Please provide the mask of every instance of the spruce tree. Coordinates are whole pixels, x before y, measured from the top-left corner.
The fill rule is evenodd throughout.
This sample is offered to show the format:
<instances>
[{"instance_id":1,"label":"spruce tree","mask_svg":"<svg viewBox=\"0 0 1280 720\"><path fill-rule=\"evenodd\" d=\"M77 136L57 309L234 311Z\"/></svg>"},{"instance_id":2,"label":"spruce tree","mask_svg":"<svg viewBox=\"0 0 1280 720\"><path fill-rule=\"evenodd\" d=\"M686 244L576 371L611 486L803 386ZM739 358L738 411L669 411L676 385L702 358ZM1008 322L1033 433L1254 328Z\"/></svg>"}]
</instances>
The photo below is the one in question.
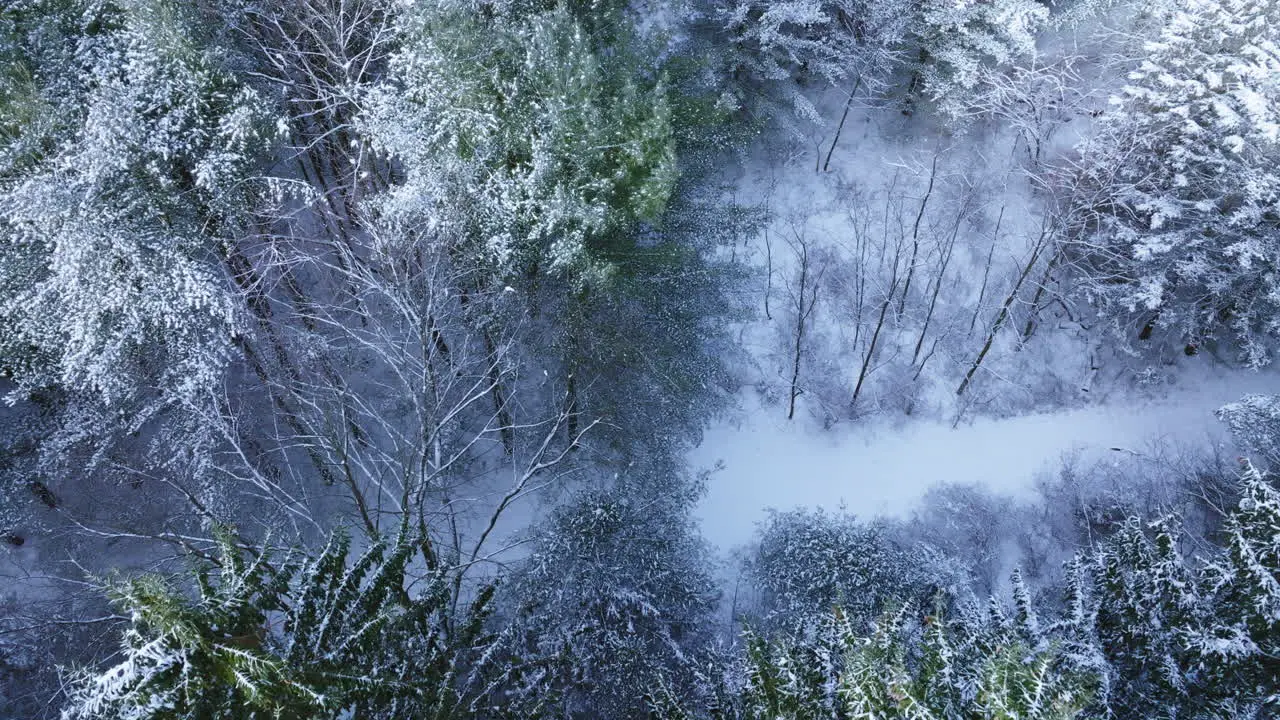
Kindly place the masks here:
<instances>
[{"instance_id":1,"label":"spruce tree","mask_svg":"<svg viewBox=\"0 0 1280 720\"><path fill-rule=\"evenodd\" d=\"M1158 8L1159 30L1103 120L1098 136L1084 145L1083 183L1097 191L1078 193L1084 231L1075 248L1088 263L1092 292L1127 332L1133 325L1165 328L1175 339L1195 345L1209 339L1240 344L1242 360L1255 367L1268 361L1269 338L1280 332L1276 309L1276 203L1280 196L1280 181L1272 170L1280 156L1280 58L1275 51L1280 20L1280 4L1273 0L1180 0Z\"/></svg>"},{"instance_id":2,"label":"spruce tree","mask_svg":"<svg viewBox=\"0 0 1280 720\"><path fill-rule=\"evenodd\" d=\"M1110 708L1128 717L1174 717L1189 697L1189 658L1186 650L1188 634L1196 627L1200 610L1195 580L1177 550L1174 523L1166 518L1148 524L1132 517L1097 551L1094 593L1097 599L1096 633L1109 665Z\"/></svg>"},{"instance_id":3,"label":"spruce tree","mask_svg":"<svg viewBox=\"0 0 1280 720\"><path fill-rule=\"evenodd\" d=\"M1226 521L1226 554L1206 568L1207 584L1212 595L1212 615L1195 643L1204 669L1204 685L1211 690L1218 711L1245 713L1246 708L1254 708L1262 715L1280 711L1280 494L1266 477L1247 462L1242 477L1242 499Z\"/></svg>"}]
</instances>

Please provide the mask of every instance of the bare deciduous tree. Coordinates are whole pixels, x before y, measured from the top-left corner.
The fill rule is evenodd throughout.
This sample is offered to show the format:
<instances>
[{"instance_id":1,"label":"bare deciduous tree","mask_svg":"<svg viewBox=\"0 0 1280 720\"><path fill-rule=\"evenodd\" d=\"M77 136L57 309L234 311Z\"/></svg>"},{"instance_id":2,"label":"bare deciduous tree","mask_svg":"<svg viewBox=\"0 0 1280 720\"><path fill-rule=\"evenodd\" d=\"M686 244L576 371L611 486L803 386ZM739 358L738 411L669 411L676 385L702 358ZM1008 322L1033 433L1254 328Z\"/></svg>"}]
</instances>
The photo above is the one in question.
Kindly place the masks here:
<instances>
[{"instance_id":1,"label":"bare deciduous tree","mask_svg":"<svg viewBox=\"0 0 1280 720\"><path fill-rule=\"evenodd\" d=\"M818 300L820 287L827 268L827 261L823 254L814 247L802 228L794 228L788 242L794 254L796 263L796 280L787 287L791 298L794 323L792 334L792 365L790 375L787 419L794 418L797 397L803 392L801 381L801 370L806 337Z\"/></svg>"}]
</instances>

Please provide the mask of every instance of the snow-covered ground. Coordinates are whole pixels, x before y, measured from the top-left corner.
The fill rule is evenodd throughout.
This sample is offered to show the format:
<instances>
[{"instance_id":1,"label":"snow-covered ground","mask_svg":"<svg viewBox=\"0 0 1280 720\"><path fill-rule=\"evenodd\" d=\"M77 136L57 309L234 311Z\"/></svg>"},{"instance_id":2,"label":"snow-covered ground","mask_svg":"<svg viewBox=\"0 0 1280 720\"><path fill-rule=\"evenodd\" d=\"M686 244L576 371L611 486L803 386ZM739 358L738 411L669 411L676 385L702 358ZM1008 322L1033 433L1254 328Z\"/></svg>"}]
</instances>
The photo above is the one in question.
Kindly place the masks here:
<instances>
[{"instance_id":1,"label":"snow-covered ground","mask_svg":"<svg viewBox=\"0 0 1280 720\"><path fill-rule=\"evenodd\" d=\"M1181 369L1177 380L1160 394L1116 396L1100 404L1055 412L998 419L979 418L955 427L932 420L913 421L899 427L844 425L828 432L798 418L787 422L784 408L746 399L740 415L710 428L692 458L695 466L706 468L723 461L724 469L712 474L708 491L698 511L706 538L723 551L747 542L768 508L786 509L797 506L845 507L861 516L906 513L930 487L941 482L978 483L1014 495L1030 490L1038 474L1054 470L1063 456L1075 452L1098 455L1138 452L1161 440L1206 444L1227 439L1212 411L1248 393L1280 393L1280 372L1231 371L1196 362Z\"/></svg>"}]
</instances>

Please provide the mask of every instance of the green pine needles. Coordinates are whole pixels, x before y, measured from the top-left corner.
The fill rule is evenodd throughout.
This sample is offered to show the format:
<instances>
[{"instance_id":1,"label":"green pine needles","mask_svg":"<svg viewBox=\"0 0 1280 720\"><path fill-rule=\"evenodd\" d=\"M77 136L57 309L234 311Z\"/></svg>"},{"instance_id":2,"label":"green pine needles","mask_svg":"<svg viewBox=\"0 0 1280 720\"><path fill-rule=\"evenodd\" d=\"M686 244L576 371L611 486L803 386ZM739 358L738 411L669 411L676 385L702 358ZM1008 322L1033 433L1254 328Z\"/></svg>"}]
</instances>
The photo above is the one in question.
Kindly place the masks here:
<instances>
[{"instance_id":1,"label":"green pine needles","mask_svg":"<svg viewBox=\"0 0 1280 720\"><path fill-rule=\"evenodd\" d=\"M238 546L229 533L223 533L216 561L197 569L194 598L172 581L150 575L111 584L114 603L130 618L117 663L103 672L78 676L64 718L230 718L402 717L458 717L471 697L461 660L485 644L482 628L492 588L478 590L471 605L453 617L444 576L436 573L408 588L405 570L423 546L419 540L403 536L391 543L373 545L354 557L348 536L338 532L319 555L301 560L290 554L277 563L268 553L252 553Z\"/></svg>"},{"instance_id":2,"label":"green pine needles","mask_svg":"<svg viewBox=\"0 0 1280 720\"><path fill-rule=\"evenodd\" d=\"M1058 649L1053 645L1032 646L1020 638L1016 627L988 617L978 622L943 617L940 605L933 614L921 615L910 605L904 605L875 622L870 634L859 631L837 607L811 639L767 641L751 637L745 659L747 680L738 695L734 717L803 720L831 718L891 720L977 719L1004 720L1062 720L1076 718L1092 697L1088 678L1067 668Z\"/></svg>"}]
</instances>

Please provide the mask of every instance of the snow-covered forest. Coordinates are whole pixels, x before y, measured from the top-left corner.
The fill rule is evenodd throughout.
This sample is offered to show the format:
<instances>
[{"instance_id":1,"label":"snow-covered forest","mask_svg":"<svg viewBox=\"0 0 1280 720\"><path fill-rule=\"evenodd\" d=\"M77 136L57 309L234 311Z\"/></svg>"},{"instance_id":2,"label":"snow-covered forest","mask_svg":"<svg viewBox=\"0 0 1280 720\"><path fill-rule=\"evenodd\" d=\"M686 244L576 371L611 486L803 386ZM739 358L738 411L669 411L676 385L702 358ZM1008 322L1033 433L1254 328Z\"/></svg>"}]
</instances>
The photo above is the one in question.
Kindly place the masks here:
<instances>
[{"instance_id":1,"label":"snow-covered forest","mask_svg":"<svg viewBox=\"0 0 1280 720\"><path fill-rule=\"evenodd\" d=\"M1280 0L0 0L0 718L163 720L222 718L882 720L1253 719L1280 718L1280 260Z\"/></svg>"}]
</instances>

